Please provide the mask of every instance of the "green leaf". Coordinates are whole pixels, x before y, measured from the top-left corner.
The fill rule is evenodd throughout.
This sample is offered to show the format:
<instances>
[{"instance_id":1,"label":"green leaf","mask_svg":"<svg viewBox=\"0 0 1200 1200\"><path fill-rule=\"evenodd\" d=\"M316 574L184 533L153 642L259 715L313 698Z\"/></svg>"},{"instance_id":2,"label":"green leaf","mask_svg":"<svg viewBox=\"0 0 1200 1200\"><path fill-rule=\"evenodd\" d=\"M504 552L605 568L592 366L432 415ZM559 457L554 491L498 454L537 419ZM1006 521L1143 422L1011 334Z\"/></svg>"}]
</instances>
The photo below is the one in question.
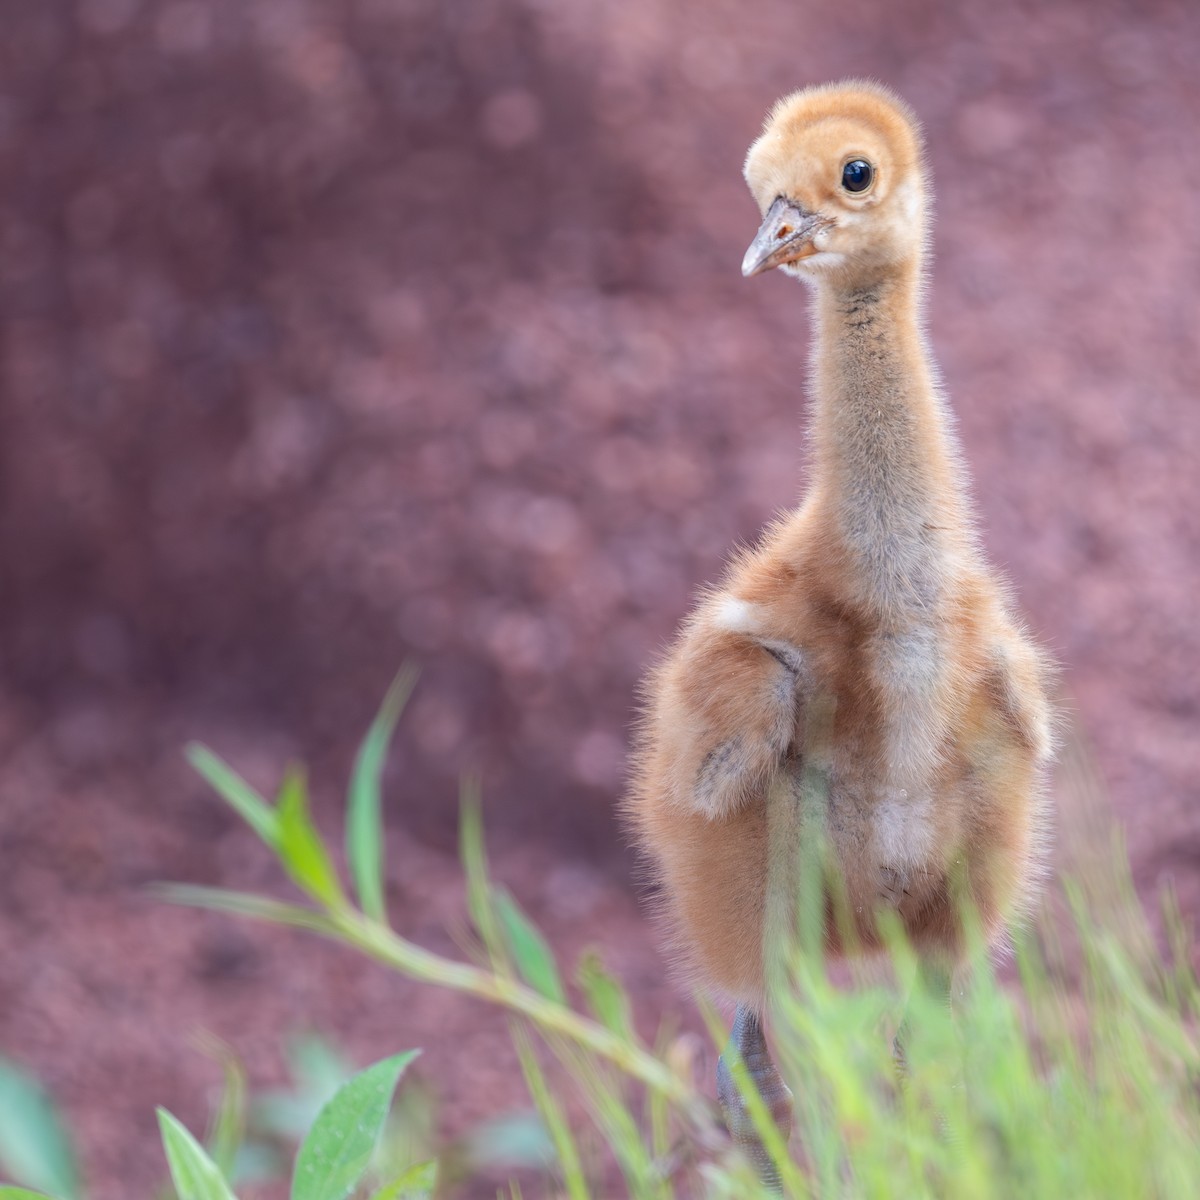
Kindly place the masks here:
<instances>
[{"instance_id":1,"label":"green leaf","mask_svg":"<svg viewBox=\"0 0 1200 1200\"><path fill-rule=\"evenodd\" d=\"M197 907L304 929L330 936L337 936L337 930L333 923L322 914L309 909L272 900L255 895L219 888L170 883L153 885L152 891L167 902L193 907Z\"/></svg>"},{"instance_id":2,"label":"green leaf","mask_svg":"<svg viewBox=\"0 0 1200 1200\"><path fill-rule=\"evenodd\" d=\"M356 1073L352 1062L346 1058L328 1038L316 1033L309 1032L290 1039L287 1048L287 1059L291 1073L301 1091L307 1095L316 1097L312 1115L313 1119L322 1106Z\"/></svg>"},{"instance_id":3,"label":"green leaf","mask_svg":"<svg viewBox=\"0 0 1200 1200\"><path fill-rule=\"evenodd\" d=\"M546 1168L557 1161L556 1149L544 1122L536 1112L510 1114L488 1121L473 1131L466 1140L471 1161L479 1165L507 1169L526 1168Z\"/></svg>"},{"instance_id":4,"label":"green leaf","mask_svg":"<svg viewBox=\"0 0 1200 1200\"><path fill-rule=\"evenodd\" d=\"M23 1188L0 1185L0 1200L54 1200L43 1193L30 1191Z\"/></svg>"},{"instance_id":5,"label":"green leaf","mask_svg":"<svg viewBox=\"0 0 1200 1200\"><path fill-rule=\"evenodd\" d=\"M310 1033L293 1038L288 1043L287 1058L294 1083L293 1088L268 1091L257 1098L254 1107L255 1122L269 1132L291 1141L299 1142L311 1127L321 1109L355 1073L353 1065L346 1060L329 1041L319 1035Z\"/></svg>"},{"instance_id":6,"label":"green leaf","mask_svg":"<svg viewBox=\"0 0 1200 1200\"><path fill-rule=\"evenodd\" d=\"M279 838L278 816L268 802L217 755L201 744L193 743L186 748L186 756L193 767L213 788L254 830L271 849L276 850Z\"/></svg>"},{"instance_id":7,"label":"green leaf","mask_svg":"<svg viewBox=\"0 0 1200 1200\"><path fill-rule=\"evenodd\" d=\"M632 1023L629 997L616 979L607 972L596 952L589 951L581 959L576 978L587 999L589 1007L598 1020L613 1032L631 1042L636 1041Z\"/></svg>"},{"instance_id":8,"label":"green leaf","mask_svg":"<svg viewBox=\"0 0 1200 1200\"><path fill-rule=\"evenodd\" d=\"M543 996L560 1004L566 1004L566 997L552 951L541 933L520 908L507 890L498 887L493 889L493 901L509 947L521 977Z\"/></svg>"},{"instance_id":9,"label":"green leaf","mask_svg":"<svg viewBox=\"0 0 1200 1200\"><path fill-rule=\"evenodd\" d=\"M428 1200L433 1194L437 1184L438 1164L436 1159L410 1166L401 1176L372 1194L371 1200Z\"/></svg>"},{"instance_id":10,"label":"green leaf","mask_svg":"<svg viewBox=\"0 0 1200 1200\"><path fill-rule=\"evenodd\" d=\"M157 1112L163 1145L172 1178L179 1200L235 1200L219 1169L192 1135L173 1115L162 1107Z\"/></svg>"},{"instance_id":11,"label":"green leaf","mask_svg":"<svg viewBox=\"0 0 1200 1200\"><path fill-rule=\"evenodd\" d=\"M480 784L477 778L469 776L462 780L460 792L460 828L459 832L460 856L466 878L468 909L495 971L504 975L511 974L504 939L493 910L492 891L488 876L481 810Z\"/></svg>"},{"instance_id":12,"label":"green leaf","mask_svg":"<svg viewBox=\"0 0 1200 1200\"><path fill-rule=\"evenodd\" d=\"M384 1060L365 1070L344 1085L322 1109L298 1153L292 1183L291 1200L344 1200L358 1182L370 1161L390 1108L393 1093L401 1075L420 1051L411 1051Z\"/></svg>"},{"instance_id":13,"label":"green leaf","mask_svg":"<svg viewBox=\"0 0 1200 1200\"><path fill-rule=\"evenodd\" d=\"M406 664L394 680L358 752L350 783L346 829L346 851L362 911L374 920L386 921L383 881L383 837L381 811L381 781L389 745L397 723L416 683L418 672L411 664Z\"/></svg>"},{"instance_id":14,"label":"green leaf","mask_svg":"<svg viewBox=\"0 0 1200 1200\"><path fill-rule=\"evenodd\" d=\"M346 907L346 899L327 851L309 815L306 784L300 768L290 768L286 776L278 797L279 856L292 879L299 887L328 908Z\"/></svg>"},{"instance_id":15,"label":"green leaf","mask_svg":"<svg viewBox=\"0 0 1200 1200\"><path fill-rule=\"evenodd\" d=\"M49 1096L33 1078L6 1060L0 1059L0 1165L19 1181L72 1200L79 1194L78 1176L74 1156L64 1128Z\"/></svg>"}]
</instances>

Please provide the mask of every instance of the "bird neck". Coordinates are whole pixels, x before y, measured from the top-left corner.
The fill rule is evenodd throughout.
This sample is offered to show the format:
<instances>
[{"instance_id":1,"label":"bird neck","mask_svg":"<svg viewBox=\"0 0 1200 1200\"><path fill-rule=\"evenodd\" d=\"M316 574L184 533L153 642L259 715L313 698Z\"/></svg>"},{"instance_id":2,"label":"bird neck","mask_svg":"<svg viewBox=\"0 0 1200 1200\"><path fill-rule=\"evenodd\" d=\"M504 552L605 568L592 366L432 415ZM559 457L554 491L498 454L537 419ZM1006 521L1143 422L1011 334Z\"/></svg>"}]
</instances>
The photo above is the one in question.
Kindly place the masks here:
<instances>
[{"instance_id":1,"label":"bird neck","mask_svg":"<svg viewBox=\"0 0 1200 1200\"><path fill-rule=\"evenodd\" d=\"M970 517L949 413L934 381L935 373L921 328L922 267L916 261L884 276L839 287L827 281L818 289L814 380L814 504L822 515L853 592L889 623L901 627L920 621L945 602L958 564L971 552Z\"/></svg>"}]
</instances>

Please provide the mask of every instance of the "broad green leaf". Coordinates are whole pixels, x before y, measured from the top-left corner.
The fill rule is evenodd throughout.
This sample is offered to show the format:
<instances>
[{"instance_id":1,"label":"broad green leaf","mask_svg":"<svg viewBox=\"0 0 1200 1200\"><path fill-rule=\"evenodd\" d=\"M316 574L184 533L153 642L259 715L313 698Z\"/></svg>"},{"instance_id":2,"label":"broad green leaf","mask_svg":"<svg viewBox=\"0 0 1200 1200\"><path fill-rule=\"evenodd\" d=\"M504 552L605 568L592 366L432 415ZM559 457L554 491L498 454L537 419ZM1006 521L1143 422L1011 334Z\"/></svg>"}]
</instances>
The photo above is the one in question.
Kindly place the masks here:
<instances>
[{"instance_id":1,"label":"broad green leaf","mask_svg":"<svg viewBox=\"0 0 1200 1200\"><path fill-rule=\"evenodd\" d=\"M235 1200L219 1169L188 1130L166 1109L158 1108L157 1112L163 1145L172 1178L179 1200Z\"/></svg>"},{"instance_id":2,"label":"broad green leaf","mask_svg":"<svg viewBox=\"0 0 1200 1200\"><path fill-rule=\"evenodd\" d=\"M33 1078L8 1061L0 1059L0 1168L21 1182L71 1200L79 1194L77 1170L73 1153L61 1121L49 1096Z\"/></svg>"},{"instance_id":3,"label":"broad green leaf","mask_svg":"<svg viewBox=\"0 0 1200 1200\"><path fill-rule=\"evenodd\" d=\"M394 680L358 752L349 788L346 834L346 853L363 913L376 920L385 922L381 781L389 745L399 718L415 685L418 673L412 665L406 664Z\"/></svg>"},{"instance_id":4,"label":"broad green leaf","mask_svg":"<svg viewBox=\"0 0 1200 1200\"><path fill-rule=\"evenodd\" d=\"M328 918L315 911L261 897L254 894L194 885L174 884L156 884L152 890L163 899L171 903L223 912L254 919L306 929L329 936L336 936L336 928Z\"/></svg>"},{"instance_id":5,"label":"broad green leaf","mask_svg":"<svg viewBox=\"0 0 1200 1200\"><path fill-rule=\"evenodd\" d=\"M633 1030L629 997L616 979L606 971L598 955L593 951L588 951L581 959L576 977L578 984L584 992L592 1012L600 1022L615 1033L629 1041L637 1041Z\"/></svg>"},{"instance_id":6,"label":"broad green leaf","mask_svg":"<svg viewBox=\"0 0 1200 1200\"><path fill-rule=\"evenodd\" d=\"M304 773L293 767L287 773L278 798L279 856L293 881L315 899L329 908L345 907L346 900L328 853L309 815Z\"/></svg>"},{"instance_id":7,"label":"broad green leaf","mask_svg":"<svg viewBox=\"0 0 1200 1200\"><path fill-rule=\"evenodd\" d=\"M521 977L532 987L547 998L561 1004L566 1004L566 997L552 951L540 932L519 907L511 895L504 888L494 888L493 893L494 904L508 945Z\"/></svg>"},{"instance_id":8,"label":"broad green leaf","mask_svg":"<svg viewBox=\"0 0 1200 1200\"><path fill-rule=\"evenodd\" d=\"M0 1185L0 1200L54 1200L43 1193L30 1191L23 1188Z\"/></svg>"},{"instance_id":9,"label":"broad green leaf","mask_svg":"<svg viewBox=\"0 0 1200 1200\"><path fill-rule=\"evenodd\" d=\"M428 1200L433 1194L437 1183L438 1165L436 1159L410 1166L399 1178L382 1187L371 1196L371 1200Z\"/></svg>"},{"instance_id":10,"label":"broad green leaf","mask_svg":"<svg viewBox=\"0 0 1200 1200\"><path fill-rule=\"evenodd\" d=\"M322 1109L297 1155L291 1193L292 1200L343 1200L353 1189L368 1166L389 1111L393 1093L401 1075L419 1052L414 1050L384 1060L365 1070L344 1085Z\"/></svg>"},{"instance_id":11,"label":"broad green leaf","mask_svg":"<svg viewBox=\"0 0 1200 1200\"><path fill-rule=\"evenodd\" d=\"M277 848L279 835L277 814L268 802L217 755L201 744L194 743L186 749L186 756L193 767L254 830L263 841L273 850Z\"/></svg>"}]
</instances>

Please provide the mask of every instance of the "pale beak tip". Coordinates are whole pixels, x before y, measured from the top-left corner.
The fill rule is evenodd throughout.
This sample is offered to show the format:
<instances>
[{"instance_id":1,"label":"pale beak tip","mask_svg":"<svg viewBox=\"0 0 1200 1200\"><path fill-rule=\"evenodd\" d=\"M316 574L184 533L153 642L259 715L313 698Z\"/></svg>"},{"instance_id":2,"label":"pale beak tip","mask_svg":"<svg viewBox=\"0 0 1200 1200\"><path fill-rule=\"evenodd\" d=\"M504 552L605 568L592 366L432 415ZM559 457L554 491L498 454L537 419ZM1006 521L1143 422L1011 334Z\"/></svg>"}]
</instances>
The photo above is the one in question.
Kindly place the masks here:
<instances>
[{"instance_id":1,"label":"pale beak tip","mask_svg":"<svg viewBox=\"0 0 1200 1200\"><path fill-rule=\"evenodd\" d=\"M751 246L744 257L741 266L741 272L744 278L751 278L763 272L764 266L763 257L756 244Z\"/></svg>"}]
</instances>

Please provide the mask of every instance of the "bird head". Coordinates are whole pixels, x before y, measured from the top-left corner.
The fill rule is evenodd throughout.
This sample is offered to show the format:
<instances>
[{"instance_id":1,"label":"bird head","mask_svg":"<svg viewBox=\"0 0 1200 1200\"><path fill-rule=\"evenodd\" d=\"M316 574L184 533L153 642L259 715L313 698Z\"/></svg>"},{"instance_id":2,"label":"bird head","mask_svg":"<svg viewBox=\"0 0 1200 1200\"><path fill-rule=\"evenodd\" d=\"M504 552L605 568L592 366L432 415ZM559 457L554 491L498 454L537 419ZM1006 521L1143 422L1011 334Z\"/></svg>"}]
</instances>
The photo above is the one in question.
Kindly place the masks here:
<instances>
[{"instance_id":1,"label":"bird head","mask_svg":"<svg viewBox=\"0 0 1200 1200\"><path fill-rule=\"evenodd\" d=\"M742 273L748 277L776 267L800 278L857 286L919 258L926 231L926 185L921 140L916 121L907 106L881 84L853 81L805 89L781 99L770 113L761 136L750 147L744 170L746 181L763 214L763 224L743 260Z\"/></svg>"}]
</instances>

